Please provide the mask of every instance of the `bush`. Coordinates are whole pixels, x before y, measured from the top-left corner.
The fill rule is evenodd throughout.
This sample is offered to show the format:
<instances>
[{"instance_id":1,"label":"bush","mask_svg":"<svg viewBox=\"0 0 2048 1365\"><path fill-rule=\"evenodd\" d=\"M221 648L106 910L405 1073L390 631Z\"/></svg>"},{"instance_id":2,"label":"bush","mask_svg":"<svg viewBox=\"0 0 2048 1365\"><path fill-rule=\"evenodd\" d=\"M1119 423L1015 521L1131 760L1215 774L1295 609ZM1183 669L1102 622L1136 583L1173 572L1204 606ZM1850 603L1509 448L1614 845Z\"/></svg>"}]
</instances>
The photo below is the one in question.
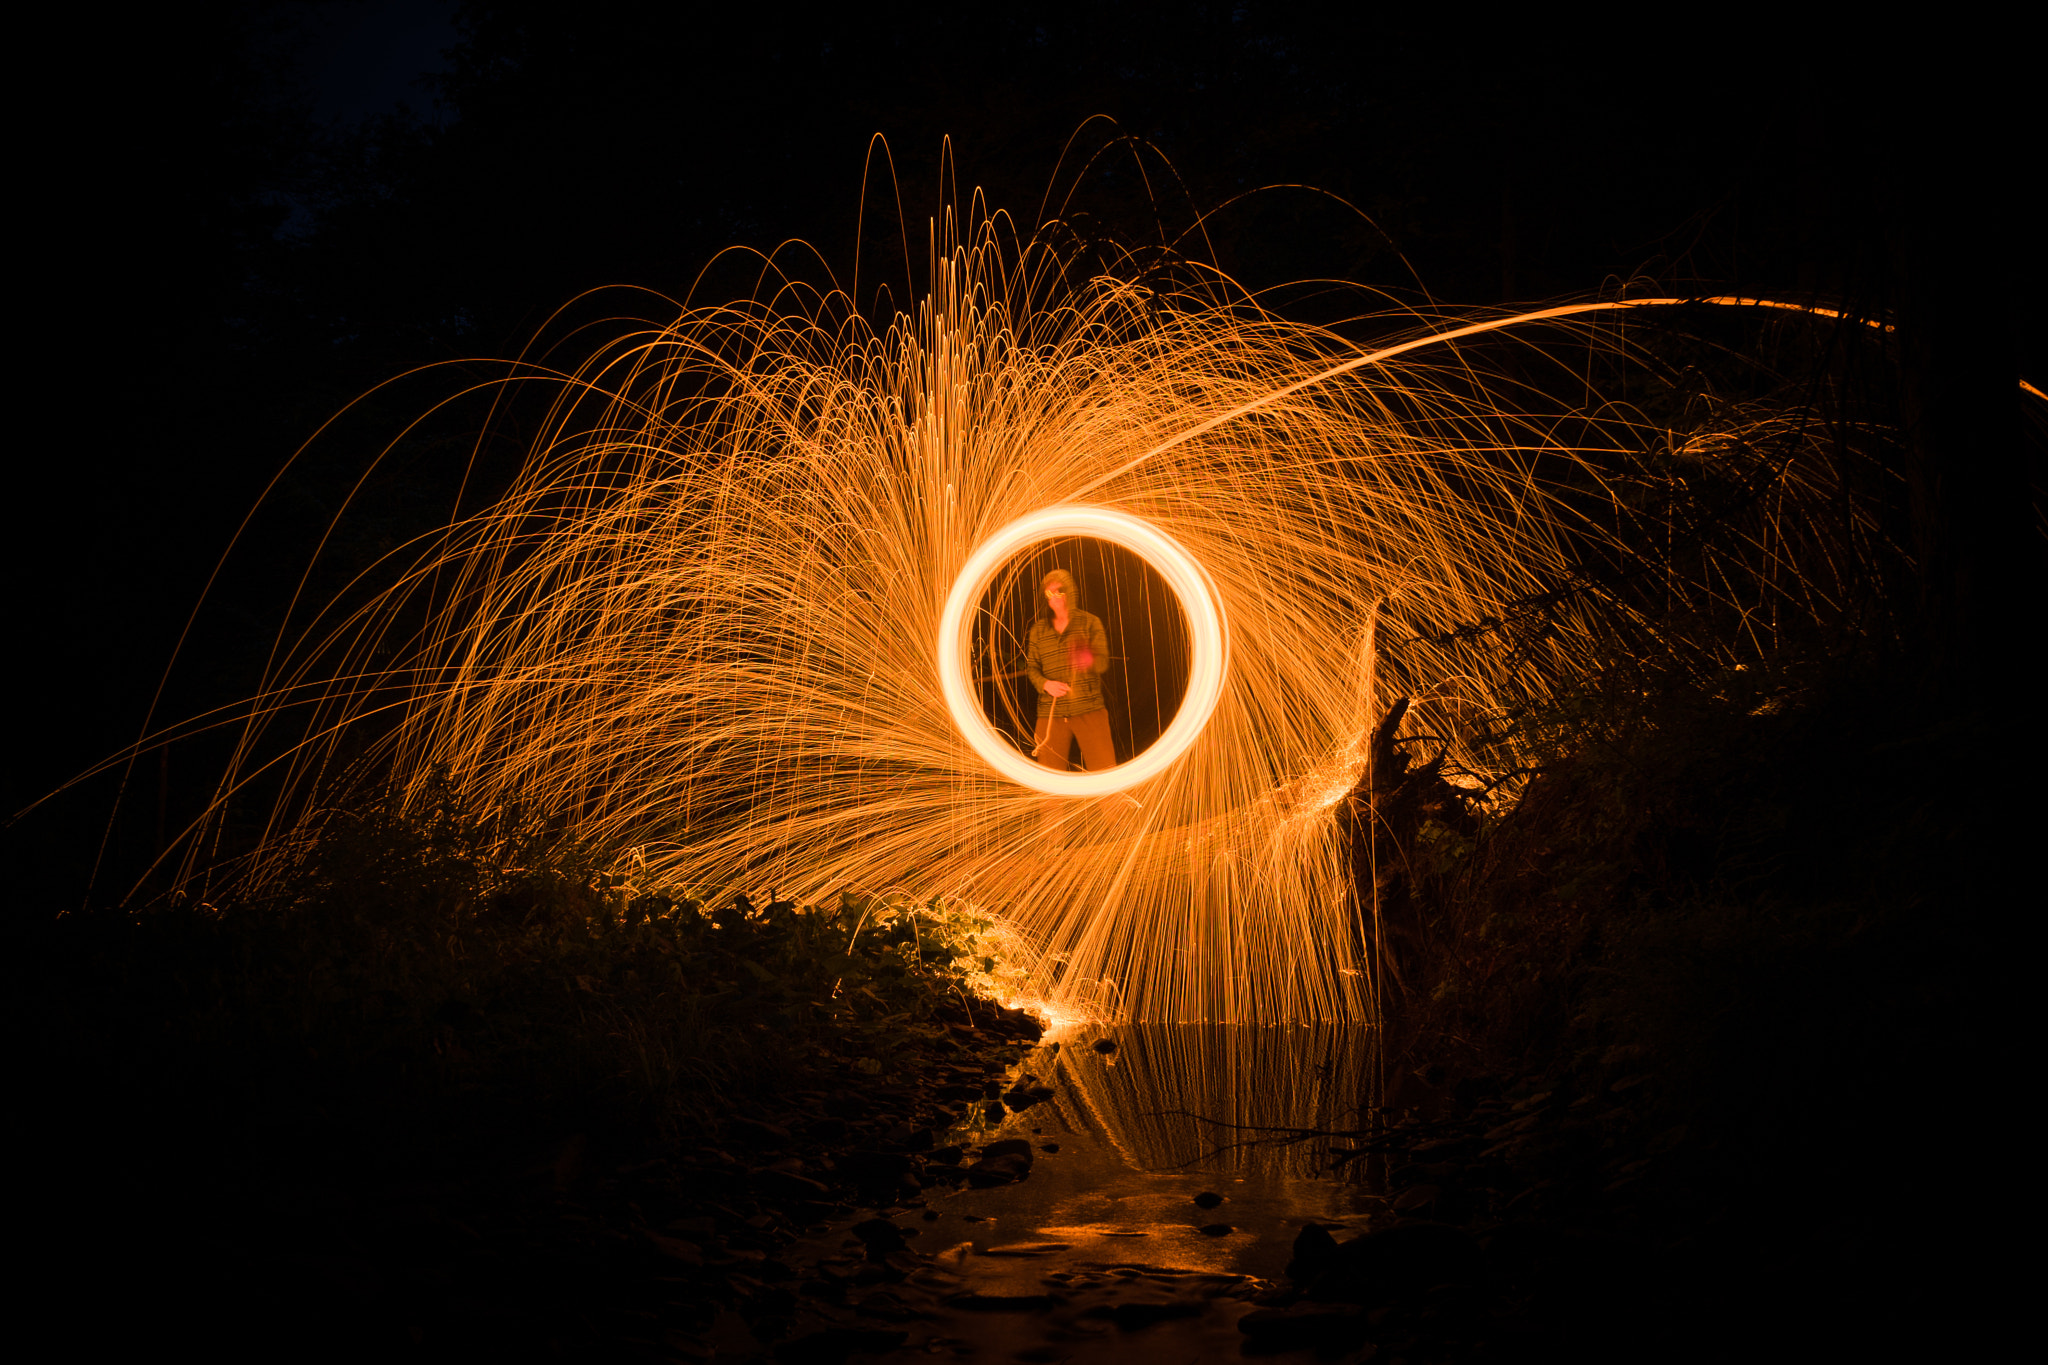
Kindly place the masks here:
<instances>
[{"instance_id":1,"label":"bush","mask_svg":"<svg viewBox=\"0 0 2048 1365\"><path fill-rule=\"evenodd\" d=\"M339 1110L351 1098L433 1114L569 1107L655 1125L672 1135L696 1129L736 1098L819 1071L875 1075L892 1069L899 1046L942 1036L932 1019L952 999L995 989L997 925L990 917L940 903L844 896L814 907L728 888L646 888L588 848L512 811L476 811L444 780L407 808L394 798L328 814L278 875L219 906L184 900L130 915L71 916L49 927L37 997L38 1054L58 1071L104 1077L118 1107L142 1103L198 1123L257 1104L315 1115Z\"/></svg>"}]
</instances>

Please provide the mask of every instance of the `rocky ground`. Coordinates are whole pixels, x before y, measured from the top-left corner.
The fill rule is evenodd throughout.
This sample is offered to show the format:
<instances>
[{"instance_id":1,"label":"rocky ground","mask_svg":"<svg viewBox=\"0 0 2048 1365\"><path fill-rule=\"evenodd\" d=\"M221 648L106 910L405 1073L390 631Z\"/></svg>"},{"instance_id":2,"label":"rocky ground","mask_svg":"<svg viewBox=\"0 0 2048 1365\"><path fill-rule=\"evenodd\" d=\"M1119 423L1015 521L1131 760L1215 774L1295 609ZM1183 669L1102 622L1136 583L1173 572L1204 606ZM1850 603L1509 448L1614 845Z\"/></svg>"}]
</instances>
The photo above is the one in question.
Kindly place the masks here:
<instances>
[{"instance_id":1,"label":"rocky ground","mask_svg":"<svg viewBox=\"0 0 2048 1365\"><path fill-rule=\"evenodd\" d=\"M747 1357L774 1343L785 1351L800 1304L903 1279L907 1245L882 1220L914 1215L928 1185L1016 1180L1028 1172L1029 1154L939 1146L934 1135L1038 1100L1047 1092L1006 1079L1041 1028L1027 1015L978 1007L894 1076L851 1075L841 1088L781 1090L774 1105L747 1104L699 1143L678 1148L642 1131L375 1132L376 1118L356 1115L353 1131L309 1134L284 1115L276 1132L241 1132L246 1148L186 1172L110 1173L129 1216L169 1234L177 1255L150 1257L108 1330L135 1336L443 1359L474 1354L602 1359ZM791 1245L854 1224L873 1265L856 1271L791 1261Z\"/></svg>"},{"instance_id":2,"label":"rocky ground","mask_svg":"<svg viewBox=\"0 0 2048 1365\"><path fill-rule=\"evenodd\" d=\"M1292 1240L1285 1276L1263 1279L1159 1255L1119 1258L1030 1235L977 1249L937 1197L963 1185L991 1189L1027 1179L1059 1143L996 1129L1019 1134L1055 1078L1030 1017L979 1011L978 1027L956 1020L913 1069L832 1089L796 1089L729 1115L720 1132L678 1149L620 1132L525 1133L368 1173L279 1162L189 1208L156 1212L181 1230L181 1259L155 1272L134 1302L169 1335L188 1328L226 1344L375 1356L834 1362L931 1356L1023 1361L1290 1359L1407 1361L1683 1357L1680 1285L1704 1254L1700 1141L1681 1127L1658 1126L1655 1067L1627 1048L1563 1077L1399 1083L1370 1130L1334 1140L1337 1162L1374 1192L1370 1216L1340 1230L1316 1223L1259 1233ZM1239 1234L1216 1195L1190 1201L1185 1220L1217 1239Z\"/></svg>"}]
</instances>

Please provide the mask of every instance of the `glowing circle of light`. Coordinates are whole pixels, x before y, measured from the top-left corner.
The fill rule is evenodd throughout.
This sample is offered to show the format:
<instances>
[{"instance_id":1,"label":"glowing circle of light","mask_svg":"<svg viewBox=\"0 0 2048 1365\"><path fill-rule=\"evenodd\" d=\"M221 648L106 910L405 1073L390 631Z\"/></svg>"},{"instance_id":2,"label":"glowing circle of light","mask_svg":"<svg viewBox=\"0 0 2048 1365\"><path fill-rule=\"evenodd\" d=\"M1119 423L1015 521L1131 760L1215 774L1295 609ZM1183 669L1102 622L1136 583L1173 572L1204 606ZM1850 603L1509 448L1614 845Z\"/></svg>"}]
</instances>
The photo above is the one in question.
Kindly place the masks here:
<instances>
[{"instance_id":1,"label":"glowing circle of light","mask_svg":"<svg viewBox=\"0 0 2048 1365\"><path fill-rule=\"evenodd\" d=\"M958 730L996 772L1028 788L1062 796L1099 796L1127 789L1164 772L1190 747L1206 725L1222 693L1229 665L1229 634L1225 612L1209 574L1178 541L1138 517L1098 506L1066 505L1043 509L1010 522L979 545L957 576L939 622L937 660L941 690ZM1178 600L1190 627L1190 660L1188 684L1173 721L1152 745L1129 761L1102 772L1059 772L1036 763L990 723L981 708L972 673L972 622L983 593L1007 558L1030 544L1065 536L1083 536L1108 541L1136 554L1158 572Z\"/></svg>"}]
</instances>

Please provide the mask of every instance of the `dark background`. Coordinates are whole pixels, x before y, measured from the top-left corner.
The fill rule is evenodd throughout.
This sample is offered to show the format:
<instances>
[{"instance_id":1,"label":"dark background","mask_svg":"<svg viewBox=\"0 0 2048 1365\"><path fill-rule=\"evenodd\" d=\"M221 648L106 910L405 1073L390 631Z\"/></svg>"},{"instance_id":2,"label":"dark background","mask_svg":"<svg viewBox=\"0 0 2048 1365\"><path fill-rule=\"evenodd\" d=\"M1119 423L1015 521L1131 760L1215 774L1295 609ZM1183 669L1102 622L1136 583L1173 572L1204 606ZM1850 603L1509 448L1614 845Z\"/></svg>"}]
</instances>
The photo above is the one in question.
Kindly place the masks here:
<instances>
[{"instance_id":1,"label":"dark background","mask_svg":"<svg viewBox=\"0 0 2048 1365\"><path fill-rule=\"evenodd\" d=\"M1914 31L1880 32L1727 11L1599 26L1547 12L1510 21L1415 6L868 6L862 14L735 6L297 4L162 7L115 27L88 16L35 54L46 99L22 136L26 365L7 499L15 734L0 795L14 812L133 739L195 603L221 568L158 707L160 718L193 714L247 694L313 547L345 500L354 508L313 596L455 509L479 413L460 404L420 430L356 493L356 481L402 425L518 349L581 291L621 284L656 291L606 306L657 317L671 300L751 293L759 260L716 254L734 244L773 252L798 273L833 272L876 317L917 291L930 217L977 190L1026 225L1060 210L1084 239L1139 249L1175 240L1255 288L1328 277L1467 307L1587 295L1643 276L1667 291L1820 295L1920 317L1958 391L2010 396L2015 372L2042 381L2039 343L2019 322L2039 315L2038 231L2019 217L2027 156L2042 129L2013 96L2011 37L1922 19ZM88 781L6 832L7 885L32 914L79 902L119 775ZM94 894L117 892L204 801L221 755L198 741L138 764ZM1940 515L2007 540L2024 532L2025 473L1997 458L1993 477ZM516 432L478 454L464 507L509 475L518 454ZM296 463L292 452L350 400L427 365L369 396ZM1288 304L1310 315L1328 302L1297 289Z\"/></svg>"}]
</instances>

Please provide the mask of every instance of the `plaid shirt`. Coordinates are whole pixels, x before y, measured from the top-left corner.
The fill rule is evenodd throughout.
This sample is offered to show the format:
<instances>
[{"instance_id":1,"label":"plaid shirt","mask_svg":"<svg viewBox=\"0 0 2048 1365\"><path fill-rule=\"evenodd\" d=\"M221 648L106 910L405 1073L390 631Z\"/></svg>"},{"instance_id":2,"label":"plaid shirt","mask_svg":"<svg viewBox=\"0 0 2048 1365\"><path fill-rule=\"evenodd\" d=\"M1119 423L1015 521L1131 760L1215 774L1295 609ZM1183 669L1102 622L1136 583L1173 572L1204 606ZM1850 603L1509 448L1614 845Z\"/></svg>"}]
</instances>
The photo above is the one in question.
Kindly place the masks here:
<instances>
[{"instance_id":1,"label":"plaid shirt","mask_svg":"<svg viewBox=\"0 0 2048 1365\"><path fill-rule=\"evenodd\" d=\"M1038 694L1037 717L1072 717L1107 709L1100 679L1109 664L1106 631L1100 619L1091 613L1077 610L1070 614L1068 630L1063 634L1055 631L1048 620L1034 618L1026 648L1026 660L1030 679ZM1076 675L1071 665L1070 648L1085 643L1094 656L1090 667ZM1065 697L1054 697L1046 693L1047 682L1067 682L1071 689Z\"/></svg>"}]
</instances>

